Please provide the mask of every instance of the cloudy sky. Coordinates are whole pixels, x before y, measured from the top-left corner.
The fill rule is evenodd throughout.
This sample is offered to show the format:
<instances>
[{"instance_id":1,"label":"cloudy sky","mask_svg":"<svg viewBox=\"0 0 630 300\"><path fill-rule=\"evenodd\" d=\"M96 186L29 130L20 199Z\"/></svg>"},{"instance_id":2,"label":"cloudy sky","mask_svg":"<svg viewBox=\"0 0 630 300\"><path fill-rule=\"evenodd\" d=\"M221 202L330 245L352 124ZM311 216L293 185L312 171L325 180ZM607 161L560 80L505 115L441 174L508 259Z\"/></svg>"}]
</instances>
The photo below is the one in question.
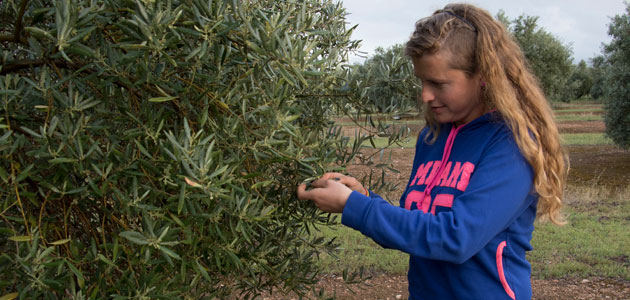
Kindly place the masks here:
<instances>
[{"instance_id":1,"label":"cloudy sky","mask_svg":"<svg viewBox=\"0 0 630 300\"><path fill-rule=\"evenodd\" d=\"M623 0L525 0L518 1L507 0L470 0L465 2L487 9L494 17L500 9L504 10L509 19L513 19L523 14L531 16L539 16L538 25L557 37L566 45L571 45L575 63L582 59L586 61L597 54L601 54L601 45L610 41L607 31L611 16L625 13L625 5ZM350 25L359 24L352 37L363 41L361 49L371 55L376 47L381 46L385 47L398 43L405 43L412 32L415 21L431 14L437 9L443 8L450 1L424 0L342 0L346 9L351 14L346 18ZM364 59L358 57L352 57L351 62L359 62Z\"/></svg>"}]
</instances>

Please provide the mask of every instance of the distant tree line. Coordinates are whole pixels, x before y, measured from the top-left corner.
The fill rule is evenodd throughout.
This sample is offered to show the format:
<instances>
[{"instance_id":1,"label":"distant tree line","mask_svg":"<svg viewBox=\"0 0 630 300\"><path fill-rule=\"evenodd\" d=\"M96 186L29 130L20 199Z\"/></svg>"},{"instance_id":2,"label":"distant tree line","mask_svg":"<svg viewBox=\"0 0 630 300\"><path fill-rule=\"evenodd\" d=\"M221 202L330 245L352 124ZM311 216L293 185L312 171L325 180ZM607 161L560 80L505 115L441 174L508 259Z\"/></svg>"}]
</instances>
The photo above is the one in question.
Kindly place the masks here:
<instances>
[{"instance_id":1,"label":"distant tree line","mask_svg":"<svg viewBox=\"0 0 630 300\"><path fill-rule=\"evenodd\" d=\"M608 32L612 39L610 43L603 46L603 53L590 58L588 62L581 60L574 65L571 45L564 44L561 40L538 25L538 17L523 15L510 20L502 10L495 16L503 23L521 47L528 62L528 66L537 77L549 100L567 102L578 99L593 100L605 103L605 121L608 135L617 144L625 148L630 148L630 4L627 4L625 13L612 18ZM416 101L420 83L406 78L413 78L413 67L411 61L403 55L403 44L397 44L385 49L380 47L376 49L375 53L362 63L354 66L355 73L350 82L358 80L368 87L364 92L368 101L381 112L403 111L412 107Z\"/></svg>"}]
</instances>

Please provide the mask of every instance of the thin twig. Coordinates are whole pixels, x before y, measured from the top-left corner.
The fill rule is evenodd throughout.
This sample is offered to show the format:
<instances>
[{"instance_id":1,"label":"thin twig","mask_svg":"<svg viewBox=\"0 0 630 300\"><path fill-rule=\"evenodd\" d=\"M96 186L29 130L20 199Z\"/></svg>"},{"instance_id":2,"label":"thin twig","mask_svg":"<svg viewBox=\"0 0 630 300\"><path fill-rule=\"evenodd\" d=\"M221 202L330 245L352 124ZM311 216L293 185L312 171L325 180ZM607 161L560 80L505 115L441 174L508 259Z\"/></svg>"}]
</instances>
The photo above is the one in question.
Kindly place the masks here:
<instances>
[{"instance_id":1,"label":"thin twig","mask_svg":"<svg viewBox=\"0 0 630 300\"><path fill-rule=\"evenodd\" d=\"M21 40L21 33L23 28L22 21L26 9L28 5L28 0L23 0L21 3L20 10L19 10L15 25L14 32L14 37L13 37L15 42L20 42Z\"/></svg>"},{"instance_id":2,"label":"thin twig","mask_svg":"<svg viewBox=\"0 0 630 300\"><path fill-rule=\"evenodd\" d=\"M38 67L42 65L46 64L46 61L42 59L31 60L25 59L27 60L21 60L13 62L7 62L3 66L2 70L0 70L0 75L4 75L6 74L15 72L20 70L23 69L31 67Z\"/></svg>"}]
</instances>

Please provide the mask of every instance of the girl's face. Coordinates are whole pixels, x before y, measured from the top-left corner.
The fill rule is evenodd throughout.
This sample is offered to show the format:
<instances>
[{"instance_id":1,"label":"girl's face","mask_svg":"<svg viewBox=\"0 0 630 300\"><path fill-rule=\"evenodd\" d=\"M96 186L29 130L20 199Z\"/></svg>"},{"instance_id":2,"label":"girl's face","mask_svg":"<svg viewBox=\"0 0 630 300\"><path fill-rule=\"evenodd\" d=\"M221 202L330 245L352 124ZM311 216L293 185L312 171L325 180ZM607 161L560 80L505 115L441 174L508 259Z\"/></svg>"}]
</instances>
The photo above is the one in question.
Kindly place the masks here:
<instances>
[{"instance_id":1,"label":"girl's face","mask_svg":"<svg viewBox=\"0 0 630 300\"><path fill-rule=\"evenodd\" d=\"M461 70L450 68L448 64L448 54L441 54L439 51L433 54L425 54L420 57L413 59L414 70L415 76L421 80L422 84L421 98L431 112L437 122L442 123L452 122L457 126L470 122L483 114L484 110L481 100L482 91L480 78L478 74L472 76Z\"/></svg>"}]
</instances>

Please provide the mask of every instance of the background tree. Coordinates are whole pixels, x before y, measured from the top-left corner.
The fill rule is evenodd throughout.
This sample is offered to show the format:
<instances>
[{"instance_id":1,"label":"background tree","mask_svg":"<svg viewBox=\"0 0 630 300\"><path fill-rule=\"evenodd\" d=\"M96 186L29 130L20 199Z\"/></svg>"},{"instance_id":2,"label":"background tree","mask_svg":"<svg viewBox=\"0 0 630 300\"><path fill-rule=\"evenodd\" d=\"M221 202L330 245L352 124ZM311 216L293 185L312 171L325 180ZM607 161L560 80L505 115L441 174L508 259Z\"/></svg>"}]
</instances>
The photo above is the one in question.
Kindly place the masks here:
<instances>
[{"instance_id":1,"label":"background tree","mask_svg":"<svg viewBox=\"0 0 630 300\"><path fill-rule=\"evenodd\" d=\"M571 99L578 99L588 97L590 97L591 90L593 86L593 72L592 68L588 67L585 61L581 60L578 64L572 67L571 75L568 80L567 85L567 97Z\"/></svg>"},{"instance_id":2,"label":"background tree","mask_svg":"<svg viewBox=\"0 0 630 300\"><path fill-rule=\"evenodd\" d=\"M571 72L572 62L572 51L570 46L565 45L556 37L537 25L538 17L522 15L511 21L506 17L504 12L500 11L497 18L506 25L522 49L531 69L539 80L545 93L550 100L558 100L567 101L571 100L572 94L568 83Z\"/></svg>"},{"instance_id":3,"label":"background tree","mask_svg":"<svg viewBox=\"0 0 630 300\"><path fill-rule=\"evenodd\" d=\"M606 85L606 79L607 65L605 57L602 55L598 55L590 59L590 63L591 65L590 70L593 83L591 87L590 94L593 99L600 99L604 96Z\"/></svg>"},{"instance_id":4,"label":"background tree","mask_svg":"<svg viewBox=\"0 0 630 300\"><path fill-rule=\"evenodd\" d=\"M347 53L357 46L346 26L342 4L330 1L207 1L197 0L171 1L5 0L0 10L0 190L0 297L27 299L174 299L222 298L237 291L243 299L275 287L303 294L317 279L316 253L335 249L332 241L310 234L314 227L331 222L330 215L320 213L312 204L295 199L295 186L326 171L340 170L354 157L365 137L351 143L330 127L330 108L343 105L359 93L348 88L345 64Z\"/></svg>"},{"instance_id":5,"label":"background tree","mask_svg":"<svg viewBox=\"0 0 630 300\"><path fill-rule=\"evenodd\" d=\"M606 59L607 68L604 92L606 100L604 121L606 125L606 133L616 144L624 148L630 148L630 3L626 3L626 9L625 13L613 17L609 27L608 34L612 37L612 41L608 44L604 45L604 55Z\"/></svg>"},{"instance_id":6,"label":"background tree","mask_svg":"<svg viewBox=\"0 0 630 300\"><path fill-rule=\"evenodd\" d=\"M374 106L377 112L386 113L398 113L407 111L417 108L416 102L419 85L413 74L413 66L411 60L403 54L404 44L397 44L385 49L379 46L373 55L367 59L363 64L354 66L353 70L349 75L349 82L355 86L359 84L365 87L362 91L364 97L370 105Z\"/></svg>"},{"instance_id":7,"label":"background tree","mask_svg":"<svg viewBox=\"0 0 630 300\"><path fill-rule=\"evenodd\" d=\"M505 28L509 30L509 28L512 22L506 14L504 10L500 9L495 17L499 21L505 26Z\"/></svg>"}]
</instances>

